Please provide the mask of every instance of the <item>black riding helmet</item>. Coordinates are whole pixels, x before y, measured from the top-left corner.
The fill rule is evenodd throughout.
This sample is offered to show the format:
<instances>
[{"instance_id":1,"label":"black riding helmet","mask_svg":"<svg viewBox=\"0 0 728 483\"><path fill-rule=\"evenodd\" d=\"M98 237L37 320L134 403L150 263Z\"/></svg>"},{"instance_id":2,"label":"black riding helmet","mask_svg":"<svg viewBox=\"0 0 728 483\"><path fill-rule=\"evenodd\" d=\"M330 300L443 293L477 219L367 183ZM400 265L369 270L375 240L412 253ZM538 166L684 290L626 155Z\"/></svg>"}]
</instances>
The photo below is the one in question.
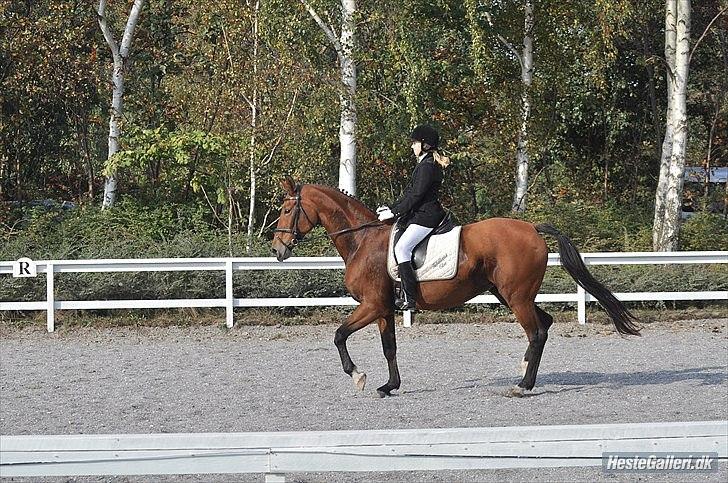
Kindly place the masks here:
<instances>
[{"instance_id":1,"label":"black riding helmet","mask_svg":"<svg viewBox=\"0 0 728 483\"><path fill-rule=\"evenodd\" d=\"M439 135L436 129L428 125L419 125L411 132L411 139L423 143L423 149L426 151L432 149L437 149L439 145Z\"/></svg>"}]
</instances>

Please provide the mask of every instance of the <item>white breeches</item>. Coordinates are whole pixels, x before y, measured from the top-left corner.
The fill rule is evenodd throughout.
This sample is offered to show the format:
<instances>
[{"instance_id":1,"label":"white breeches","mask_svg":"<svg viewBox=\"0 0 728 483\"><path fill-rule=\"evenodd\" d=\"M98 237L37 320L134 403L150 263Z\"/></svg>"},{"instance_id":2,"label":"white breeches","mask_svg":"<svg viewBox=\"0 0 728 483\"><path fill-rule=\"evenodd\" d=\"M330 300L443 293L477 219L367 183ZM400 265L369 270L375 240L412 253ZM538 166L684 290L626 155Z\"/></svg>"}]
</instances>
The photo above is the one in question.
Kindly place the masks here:
<instances>
[{"instance_id":1,"label":"white breeches","mask_svg":"<svg viewBox=\"0 0 728 483\"><path fill-rule=\"evenodd\" d=\"M397 242L394 249L397 263L403 263L411 260L414 248L428 235L435 229L415 224L410 224Z\"/></svg>"}]
</instances>

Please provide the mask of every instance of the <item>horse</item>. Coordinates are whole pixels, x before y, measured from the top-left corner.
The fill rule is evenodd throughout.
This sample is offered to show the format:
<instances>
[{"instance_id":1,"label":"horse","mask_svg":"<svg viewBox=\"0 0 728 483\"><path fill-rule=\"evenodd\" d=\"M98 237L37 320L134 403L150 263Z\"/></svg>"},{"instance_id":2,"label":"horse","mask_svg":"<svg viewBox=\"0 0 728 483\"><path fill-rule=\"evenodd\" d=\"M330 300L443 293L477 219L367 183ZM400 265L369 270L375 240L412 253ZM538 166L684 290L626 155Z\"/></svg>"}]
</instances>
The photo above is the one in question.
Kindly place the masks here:
<instances>
[{"instance_id":1,"label":"horse","mask_svg":"<svg viewBox=\"0 0 728 483\"><path fill-rule=\"evenodd\" d=\"M523 396L534 387L541 358L553 318L534 303L547 267L548 250L542 234L553 236L558 241L561 264L576 282L599 301L611 318L617 331L622 334L639 335L635 317L610 291L589 273L572 241L551 225L530 223L516 219L492 218L464 225L461 232L457 273L453 279L419 282L416 304L418 310L437 310L455 307L488 290L505 306L511 310L526 333L528 344L521 366L523 379L510 390L514 396ZM323 226L345 264L345 285L351 296L360 303L335 332L334 343L339 353L343 370L361 392L366 385L366 373L359 371L348 353L347 340L351 334L376 321L379 328L384 355L388 364L389 380L377 389L377 394L382 398L399 388L401 383L396 354L394 283L387 271L387 253L392 221L380 222L374 212L357 199L332 187L312 184L299 185L287 176L280 184L285 192L278 222L274 230L271 249L279 261L289 258L297 244L317 225Z\"/></svg>"}]
</instances>

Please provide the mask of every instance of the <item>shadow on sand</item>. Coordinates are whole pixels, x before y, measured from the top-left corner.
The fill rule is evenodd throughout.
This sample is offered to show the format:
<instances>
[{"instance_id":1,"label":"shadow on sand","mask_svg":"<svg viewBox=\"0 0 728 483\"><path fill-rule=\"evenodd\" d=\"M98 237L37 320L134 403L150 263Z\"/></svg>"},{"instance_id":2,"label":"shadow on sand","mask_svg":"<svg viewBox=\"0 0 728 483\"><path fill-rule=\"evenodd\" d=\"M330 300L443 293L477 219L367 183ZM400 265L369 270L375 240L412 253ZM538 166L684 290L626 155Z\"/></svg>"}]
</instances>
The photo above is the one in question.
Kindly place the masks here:
<instances>
[{"instance_id":1,"label":"shadow on sand","mask_svg":"<svg viewBox=\"0 0 728 483\"><path fill-rule=\"evenodd\" d=\"M594 386L612 388L620 388L630 386L657 385L665 385L677 382L694 381L701 385L714 386L723 384L728 381L728 373L725 366L716 366L712 367L701 367L673 370L641 371L625 373L573 372L569 371L565 372L538 374L537 386L553 385L558 386ZM513 384L516 378L507 378L503 377L490 381L487 386L500 386Z\"/></svg>"}]
</instances>

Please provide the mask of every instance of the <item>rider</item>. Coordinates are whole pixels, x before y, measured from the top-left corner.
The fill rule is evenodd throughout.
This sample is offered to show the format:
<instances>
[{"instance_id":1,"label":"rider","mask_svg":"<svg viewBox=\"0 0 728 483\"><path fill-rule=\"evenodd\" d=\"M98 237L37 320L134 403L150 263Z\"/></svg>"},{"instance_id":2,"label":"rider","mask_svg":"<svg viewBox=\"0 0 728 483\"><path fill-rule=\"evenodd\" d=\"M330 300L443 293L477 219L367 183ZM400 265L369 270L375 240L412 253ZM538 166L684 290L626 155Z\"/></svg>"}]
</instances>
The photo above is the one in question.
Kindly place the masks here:
<instances>
[{"instance_id":1,"label":"rider","mask_svg":"<svg viewBox=\"0 0 728 483\"><path fill-rule=\"evenodd\" d=\"M400 226L407 227L393 248L398 265L399 274L402 284L403 298L395 301L396 307L401 310L414 310L416 302L417 281L411 260L414 248L438 226L445 216L445 212L438 200L438 192L443 179L443 168L449 164L449 159L438 152L439 134L434 128L428 125L419 125L411 132L412 149L417 159L417 164L412 174L412 178L400 199L390 207L386 205L379 207L377 211L380 222L398 217Z\"/></svg>"}]
</instances>

